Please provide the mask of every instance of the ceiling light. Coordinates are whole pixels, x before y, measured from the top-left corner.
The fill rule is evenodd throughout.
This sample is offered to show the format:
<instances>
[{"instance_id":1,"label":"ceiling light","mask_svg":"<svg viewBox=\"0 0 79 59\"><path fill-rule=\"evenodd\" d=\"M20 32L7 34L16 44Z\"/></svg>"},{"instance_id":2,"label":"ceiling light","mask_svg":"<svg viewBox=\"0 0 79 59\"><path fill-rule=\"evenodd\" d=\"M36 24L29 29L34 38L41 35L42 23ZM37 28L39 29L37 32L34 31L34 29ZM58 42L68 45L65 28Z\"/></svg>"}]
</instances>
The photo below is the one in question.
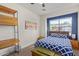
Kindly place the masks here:
<instances>
[{"instance_id":1,"label":"ceiling light","mask_svg":"<svg viewBox=\"0 0 79 59\"><path fill-rule=\"evenodd\" d=\"M29 3L33 5L34 4L36 3Z\"/></svg>"}]
</instances>

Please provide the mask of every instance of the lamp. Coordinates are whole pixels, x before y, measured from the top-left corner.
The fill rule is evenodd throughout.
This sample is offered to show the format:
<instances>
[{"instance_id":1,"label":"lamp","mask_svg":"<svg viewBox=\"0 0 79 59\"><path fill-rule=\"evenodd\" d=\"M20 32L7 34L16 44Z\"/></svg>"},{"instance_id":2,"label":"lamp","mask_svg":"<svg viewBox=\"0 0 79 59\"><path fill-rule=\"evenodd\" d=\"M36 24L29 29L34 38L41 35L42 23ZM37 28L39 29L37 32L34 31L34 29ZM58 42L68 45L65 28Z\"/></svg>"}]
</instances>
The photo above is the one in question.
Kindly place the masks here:
<instances>
[{"instance_id":1,"label":"lamp","mask_svg":"<svg viewBox=\"0 0 79 59\"><path fill-rule=\"evenodd\" d=\"M71 33L69 33L69 36L71 36Z\"/></svg>"},{"instance_id":2,"label":"lamp","mask_svg":"<svg viewBox=\"0 0 79 59\"><path fill-rule=\"evenodd\" d=\"M75 39L76 38L76 34L72 34L72 38Z\"/></svg>"}]
</instances>

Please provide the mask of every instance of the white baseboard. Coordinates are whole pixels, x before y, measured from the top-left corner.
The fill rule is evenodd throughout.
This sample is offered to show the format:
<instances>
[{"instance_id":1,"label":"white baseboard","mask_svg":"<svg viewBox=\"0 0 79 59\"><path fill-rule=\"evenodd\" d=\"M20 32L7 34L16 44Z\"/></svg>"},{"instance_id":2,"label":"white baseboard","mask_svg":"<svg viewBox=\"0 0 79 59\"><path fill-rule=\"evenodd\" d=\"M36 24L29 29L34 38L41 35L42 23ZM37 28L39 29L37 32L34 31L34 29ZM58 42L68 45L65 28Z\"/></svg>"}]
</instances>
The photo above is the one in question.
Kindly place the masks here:
<instances>
[{"instance_id":1,"label":"white baseboard","mask_svg":"<svg viewBox=\"0 0 79 59\"><path fill-rule=\"evenodd\" d=\"M32 42L23 46L21 46L21 50L22 49L31 45L35 43L35 42L36 41Z\"/></svg>"}]
</instances>

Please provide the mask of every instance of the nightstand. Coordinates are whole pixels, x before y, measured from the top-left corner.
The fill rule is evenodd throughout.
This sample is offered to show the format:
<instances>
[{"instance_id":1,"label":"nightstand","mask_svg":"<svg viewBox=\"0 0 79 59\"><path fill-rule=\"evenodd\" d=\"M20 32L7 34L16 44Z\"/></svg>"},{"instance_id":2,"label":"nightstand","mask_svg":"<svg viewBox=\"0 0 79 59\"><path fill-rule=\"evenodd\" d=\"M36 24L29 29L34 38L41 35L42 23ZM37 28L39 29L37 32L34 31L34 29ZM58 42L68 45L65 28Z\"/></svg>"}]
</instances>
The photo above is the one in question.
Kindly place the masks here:
<instances>
[{"instance_id":1,"label":"nightstand","mask_svg":"<svg viewBox=\"0 0 79 59\"><path fill-rule=\"evenodd\" d=\"M71 41L72 48L75 49L79 49L79 44L78 40L74 39L69 40Z\"/></svg>"}]
</instances>

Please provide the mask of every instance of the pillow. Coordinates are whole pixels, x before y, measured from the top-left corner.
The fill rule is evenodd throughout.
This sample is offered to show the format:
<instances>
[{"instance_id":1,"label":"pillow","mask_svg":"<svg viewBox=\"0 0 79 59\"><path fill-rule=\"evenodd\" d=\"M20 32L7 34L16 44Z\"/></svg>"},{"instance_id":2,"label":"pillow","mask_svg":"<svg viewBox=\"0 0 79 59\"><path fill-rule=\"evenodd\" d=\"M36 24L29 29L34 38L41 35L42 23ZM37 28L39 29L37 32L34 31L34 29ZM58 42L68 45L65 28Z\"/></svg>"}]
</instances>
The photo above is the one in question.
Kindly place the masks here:
<instances>
[{"instance_id":1,"label":"pillow","mask_svg":"<svg viewBox=\"0 0 79 59\"><path fill-rule=\"evenodd\" d=\"M66 34L59 34L59 36L57 37L62 38L68 38L68 35Z\"/></svg>"},{"instance_id":2,"label":"pillow","mask_svg":"<svg viewBox=\"0 0 79 59\"><path fill-rule=\"evenodd\" d=\"M53 37L64 38L68 38L68 35L66 34L54 33L52 33L51 36Z\"/></svg>"},{"instance_id":3,"label":"pillow","mask_svg":"<svg viewBox=\"0 0 79 59\"><path fill-rule=\"evenodd\" d=\"M52 33L51 36L53 37L57 37L60 36L56 33Z\"/></svg>"}]
</instances>

